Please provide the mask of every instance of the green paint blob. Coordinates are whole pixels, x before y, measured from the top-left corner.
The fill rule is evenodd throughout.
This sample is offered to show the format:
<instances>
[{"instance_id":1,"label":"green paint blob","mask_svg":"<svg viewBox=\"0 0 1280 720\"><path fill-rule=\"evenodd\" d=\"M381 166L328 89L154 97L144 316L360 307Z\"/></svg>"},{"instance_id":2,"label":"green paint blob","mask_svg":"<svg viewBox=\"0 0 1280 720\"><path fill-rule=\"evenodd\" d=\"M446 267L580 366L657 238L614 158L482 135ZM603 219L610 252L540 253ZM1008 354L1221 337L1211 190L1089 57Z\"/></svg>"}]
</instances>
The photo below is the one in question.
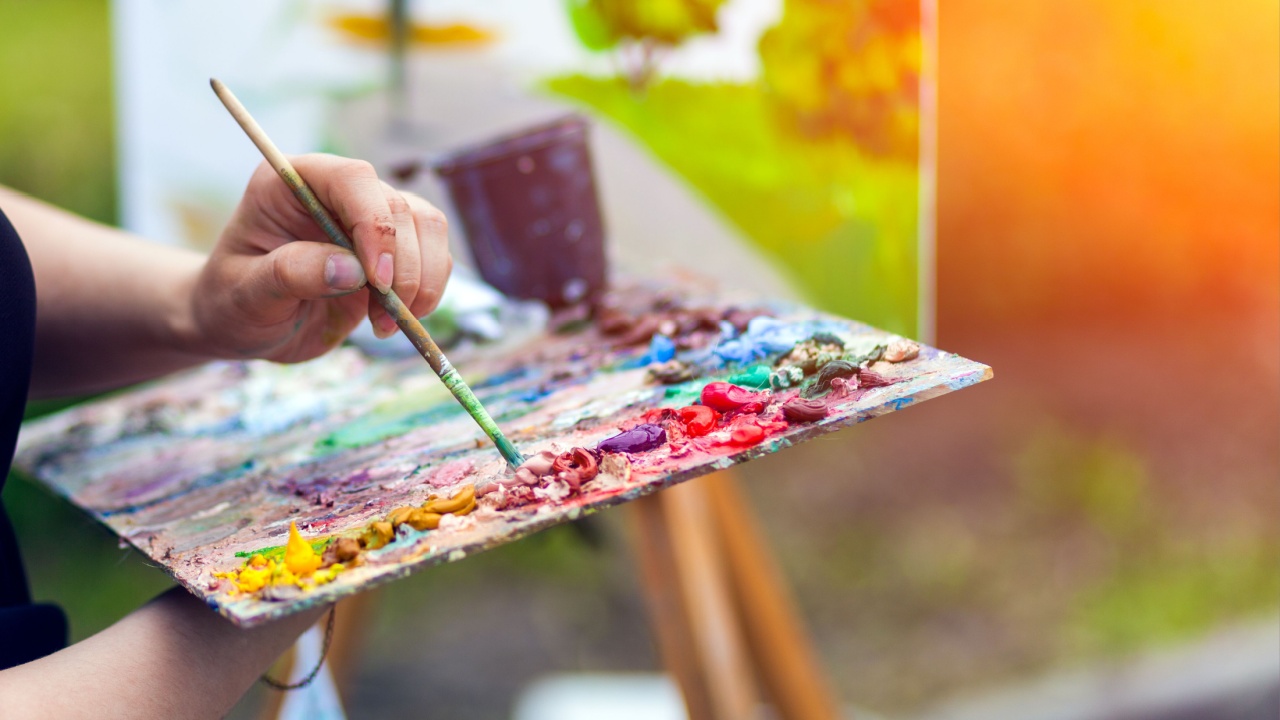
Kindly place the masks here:
<instances>
[{"instance_id":1,"label":"green paint blob","mask_svg":"<svg viewBox=\"0 0 1280 720\"><path fill-rule=\"evenodd\" d=\"M743 371L729 377L727 382L746 388L758 390L769 389L771 369L767 366L760 363L749 367Z\"/></svg>"},{"instance_id":2,"label":"green paint blob","mask_svg":"<svg viewBox=\"0 0 1280 720\"><path fill-rule=\"evenodd\" d=\"M706 382L706 378L700 378L689 382L668 386L664 389L663 396L665 400L679 400L672 406L681 406L690 404L694 402L699 398L702 387Z\"/></svg>"},{"instance_id":3,"label":"green paint blob","mask_svg":"<svg viewBox=\"0 0 1280 720\"><path fill-rule=\"evenodd\" d=\"M272 546L252 551L237 551L234 556L241 558L249 558L255 555L261 555L267 560L275 560L279 562L283 562L286 545L281 545L277 546ZM334 537L327 537L309 541L309 543L314 551L318 554L322 553L332 541Z\"/></svg>"},{"instance_id":4,"label":"green paint blob","mask_svg":"<svg viewBox=\"0 0 1280 720\"><path fill-rule=\"evenodd\" d=\"M375 411L351 422L318 441L316 445L318 450L338 450L363 447L405 434L419 427L445 421L465 413L461 406L451 400L446 403L441 403L424 411L408 413L388 413L384 411Z\"/></svg>"}]
</instances>

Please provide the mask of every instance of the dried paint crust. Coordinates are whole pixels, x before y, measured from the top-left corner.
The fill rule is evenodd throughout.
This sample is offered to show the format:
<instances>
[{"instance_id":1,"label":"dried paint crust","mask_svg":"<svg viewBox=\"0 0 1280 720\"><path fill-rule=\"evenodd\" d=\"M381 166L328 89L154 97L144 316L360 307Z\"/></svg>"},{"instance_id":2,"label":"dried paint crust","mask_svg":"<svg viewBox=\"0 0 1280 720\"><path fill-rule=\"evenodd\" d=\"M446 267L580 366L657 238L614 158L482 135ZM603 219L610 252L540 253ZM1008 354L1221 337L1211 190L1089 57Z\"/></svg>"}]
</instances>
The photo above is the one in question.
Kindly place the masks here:
<instances>
[{"instance_id":1,"label":"dried paint crust","mask_svg":"<svg viewBox=\"0 0 1280 720\"><path fill-rule=\"evenodd\" d=\"M720 425L692 442L663 444L646 452L602 455L598 474L573 494L542 493L529 504L512 504L506 492L515 476L420 358L388 362L346 347L307 364L217 363L32 422L23 428L15 464L90 513L165 569L183 585L237 625L251 626L347 596L439 563L454 561L541 530L990 378L990 367L930 347L894 364L882 355L899 338L859 323L794 306L766 304L746 313L728 301L677 293L671 289L636 286L615 295L600 322L569 334L549 334L517 347L487 347L450 355L507 435L526 455L586 448L658 416L718 418ZM302 592L245 594L213 575L242 567L250 554L284 544L292 520L310 541L353 537L397 507L419 505L432 494L447 497L469 484L485 493L474 512L420 532L404 526L393 543L368 552L330 583ZM827 395L825 417L793 413L790 425L781 406L799 401L799 387L765 389L742 396L761 403L759 424L742 431L742 418L677 411L697 404L707 383L734 378L768 379L771 363L793 354L777 342L788 337L819 338L808 345L829 349L832 337L844 343L847 359L862 353L869 387L847 395ZM762 310L779 321L755 345L735 332ZM677 384L661 385L646 368L682 363L680 374L656 373ZM773 370L775 385L793 382L804 370Z\"/></svg>"}]
</instances>

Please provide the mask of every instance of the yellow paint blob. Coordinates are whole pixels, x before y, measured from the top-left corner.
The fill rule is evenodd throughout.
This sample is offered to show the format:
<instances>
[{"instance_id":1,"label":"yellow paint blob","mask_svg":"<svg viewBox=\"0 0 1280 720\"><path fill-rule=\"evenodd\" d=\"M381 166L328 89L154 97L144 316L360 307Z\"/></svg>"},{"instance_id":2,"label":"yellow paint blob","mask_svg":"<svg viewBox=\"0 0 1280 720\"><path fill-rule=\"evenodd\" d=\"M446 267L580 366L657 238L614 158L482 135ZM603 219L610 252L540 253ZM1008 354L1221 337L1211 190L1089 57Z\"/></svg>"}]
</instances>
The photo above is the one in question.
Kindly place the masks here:
<instances>
[{"instance_id":1,"label":"yellow paint blob","mask_svg":"<svg viewBox=\"0 0 1280 720\"><path fill-rule=\"evenodd\" d=\"M270 568L266 567L247 567L238 572L238 577L235 581L235 585L240 591L248 593L256 592L266 585L271 579L272 572Z\"/></svg>"},{"instance_id":2,"label":"yellow paint blob","mask_svg":"<svg viewBox=\"0 0 1280 720\"><path fill-rule=\"evenodd\" d=\"M390 522L382 521L375 521L368 526L362 539L363 546L367 549L377 549L382 547L389 543L394 536L394 528Z\"/></svg>"},{"instance_id":3,"label":"yellow paint blob","mask_svg":"<svg viewBox=\"0 0 1280 720\"><path fill-rule=\"evenodd\" d=\"M311 545L302 538L294 522L291 522L288 541L285 551L285 565L292 575L301 577L309 575L320 567L322 560L321 556L315 552Z\"/></svg>"},{"instance_id":4,"label":"yellow paint blob","mask_svg":"<svg viewBox=\"0 0 1280 720\"><path fill-rule=\"evenodd\" d=\"M333 563L327 567L320 568L324 560L301 536L295 525L291 523L290 533L283 560L269 559L261 554L255 554L246 561L244 566L236 570L212 573L214 578L231 580L232 585L231 594L252 594L268 586L294 586L306 590L328 583L348 567L341 563Z\"/></svg>"},{"instance_id":5,"label":"yellow paint blob","mask_svg":"<svg viewBox=\"0 0 1280 720\"><path fill-rule=\"evenodd\" d=\"M386 520L373 522L366 529L360 541L364 549L371 550L383 547L394 538L394 532L401 524L406 524L419 531L434 529L439 526L441 517L446 514L465 515L475 510L477 506L474 487L466 486L449 499L443 499L431 494L421 507L406 506L395 508L388 513Z\"/></svg>"},{"instance_id":6,"label":"yellow paint blob","mask_svg":"<svg viewBox=\"0 0 1280 720\"><path fill-rule=\"evenodd\" d=\"M328 567L315 572L312 577L312 581L317 585L325 584L331 581L346 568L340 563L336 563Z\"/></svg>"}]
</instances>

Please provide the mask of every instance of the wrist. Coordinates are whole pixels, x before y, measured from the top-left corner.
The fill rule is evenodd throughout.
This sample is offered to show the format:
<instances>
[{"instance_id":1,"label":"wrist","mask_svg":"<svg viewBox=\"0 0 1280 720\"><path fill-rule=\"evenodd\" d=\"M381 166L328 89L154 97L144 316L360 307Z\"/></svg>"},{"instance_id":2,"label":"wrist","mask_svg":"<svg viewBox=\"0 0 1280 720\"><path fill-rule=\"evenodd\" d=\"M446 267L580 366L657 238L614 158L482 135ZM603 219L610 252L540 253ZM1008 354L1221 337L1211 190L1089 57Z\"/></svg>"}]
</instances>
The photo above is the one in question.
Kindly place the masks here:
<instances>
[{"instance_id":1,"label":"wrist","mask_svg":"<svg viewBox=\"0 0 1280 720\"><path fill-rule=\"evenodd\" d=\"M163 313L163 342L175 352L205 360L218 357L199 317L199 293L200 281L206 266L207 257L190 251L185 258L181 270L170 275L170 282L163 295L169 300L167 312Z\"/></svg>"}]
</instances>

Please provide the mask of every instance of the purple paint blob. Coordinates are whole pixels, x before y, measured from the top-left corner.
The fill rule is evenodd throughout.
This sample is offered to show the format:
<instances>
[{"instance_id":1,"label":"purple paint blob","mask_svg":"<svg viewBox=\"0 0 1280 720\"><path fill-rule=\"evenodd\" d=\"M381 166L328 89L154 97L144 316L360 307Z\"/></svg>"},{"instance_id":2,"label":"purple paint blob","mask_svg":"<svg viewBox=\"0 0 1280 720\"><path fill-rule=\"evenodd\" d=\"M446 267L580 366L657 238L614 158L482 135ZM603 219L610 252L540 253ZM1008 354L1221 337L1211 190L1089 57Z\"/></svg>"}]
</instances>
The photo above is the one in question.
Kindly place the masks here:
<instances>
[{"instance_id":1,"label":"purple paint blob","mask_svg":"<svg viewBox=\"0 0 1280 720\"><path fill-rule=\"evenodd\" d=\"M635 453L648 451L658 447L667 441L666 431L662 426L645 423L600 442L597 446L597 450L605 452L616 452Z\"/></svg>"}]
</instances>

